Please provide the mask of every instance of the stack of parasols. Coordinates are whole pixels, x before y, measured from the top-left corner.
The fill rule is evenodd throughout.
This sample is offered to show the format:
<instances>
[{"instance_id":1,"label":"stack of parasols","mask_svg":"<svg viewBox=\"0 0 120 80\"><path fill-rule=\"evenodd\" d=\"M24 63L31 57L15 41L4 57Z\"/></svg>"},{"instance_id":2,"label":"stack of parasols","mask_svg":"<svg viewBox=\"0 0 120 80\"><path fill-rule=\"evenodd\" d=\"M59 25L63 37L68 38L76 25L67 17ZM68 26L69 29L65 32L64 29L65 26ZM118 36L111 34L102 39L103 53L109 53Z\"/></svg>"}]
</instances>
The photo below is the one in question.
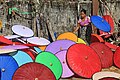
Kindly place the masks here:
<instances>
[{"instance_id":1,"label":"stack of parasols","mask_svg":"<svg viewBox=\"0 0 120 80\"><path fill-rule=\"evenodd\" d=\"M59 35L55 41L51 43L50 41L44 38L40 37L34 37L34 32L30 29L27 27L20 25L15 25L11 27L14 34L15 35L4 36L0 36L0 76L1 80L58 80L62 78L63 79L69 79L72 77L76 77L76 76L84 79L103 80L115 80L120 78L120 74L113 72L106 71L102 71L102 69L110 68L111 66L115 66L119 68L120 68L120 47L107 42L100 36L102 35L92 34L91 40L91 44L89 45L86 44L85 41L80 38L79 38L74 34L70 32L66 32L62 34ZM100 31L101 29L101 33L106 33L109 35L104 35L105 37L109 37L110 33L111 27L104 19L98 16L92 16L91 19L92 22Z\"/></svg>"}]
</instances>

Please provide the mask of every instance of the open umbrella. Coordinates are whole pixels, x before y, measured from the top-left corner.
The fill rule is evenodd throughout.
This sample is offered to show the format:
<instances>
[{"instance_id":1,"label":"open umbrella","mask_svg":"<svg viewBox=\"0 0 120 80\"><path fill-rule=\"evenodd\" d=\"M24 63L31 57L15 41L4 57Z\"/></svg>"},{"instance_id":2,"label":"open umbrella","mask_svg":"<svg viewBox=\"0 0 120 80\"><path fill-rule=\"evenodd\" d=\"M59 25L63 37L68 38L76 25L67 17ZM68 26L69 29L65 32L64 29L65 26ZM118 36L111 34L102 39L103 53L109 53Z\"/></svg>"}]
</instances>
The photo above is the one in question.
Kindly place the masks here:
<instances>
[{"instance_id":1,"label":"open umbrella","mask_svg":"<svg viewBox=\"0 0 120 80\"><path fill-rule=\"evenodd\" d=\"M113 33L114 31L114 22L111 16L109 15L104 15L103 17L109 24L111 28L110 33ZM107 35L104 35L104 38L107 38L111 36L113 34L110 34L100 30L100 35L105 34Z\"/></svg>"},{"instance_id":2,"label":"open umbrella","mask_svg":"<svg viewBox=\"0 0 120 80\"><path fill-rule=\"evenodd\" d=\"M42 50L40 48L36 47L34 47L34 50L38 53L42 52Z\"/></svg>"},{"instance_id":3,"label":"open umbrella","mask_svg":"<svg viewBox=\"0 0 120 80\"><path fill-rule=\"evenodd\" d=\"M77 42L77 37L74 33L70 32L64 32L66 33L60 34L57 38L57 40L71 40L75 42Z\"/></svg>"},{"instance_id":4,"label":"open umbrella","mask_svg":"<svg viewBox=\"0 0 120 80\"><path fill-rule=\"evenodd\" d=\"M99 56L102 64L102 68L107 68L112 66L113 64L113 53L110 49L109 47L102 43L96 42L97 43L93 43L89 46L93 48L92 49L96 51L96 52Z\"/></svg>"},{"instance_id":5,"label":"open umbrella","mask_svg":"<svg viewBox=\"0 0 120 80\"><path fill-rule=\"evenodd\" d=\"M57 56L60 61L62 65L63 71L61 78L68 78L74 75L74 74L68 66L66 59L67 50L62 50L64 51L61 51L55 54Z\"/></svg>"},{"instance_id":6,"label":"open umbrella","mask_svg":"<svg viewBox=\"0 0 120 80\"><path fill-rule=\"evenodd\" d=\"M115 45L107 42L105 42L105 46L106 44L109 48L114 50L114 51L119 47Z\"/></svg>"},{"instance_id":7,"label":"open umbrella","mask_svg":"<svg viewBox=\"0 0 120 80\"><path fill-rule=\"evenodd\" d=\"M7 45L9 46L5 46L1 48L0 49L12 49L16 50L21 49L26 49L30 47L23 45Z\"/></svg>"},{"instance_id":8,"label":"open umbrella","mask_svg":"<svg viewBox=\"0 0 120 80\"><path fill-rule=\"evenodd\" d=\"M120 74L114 72L108 72L107 70L106 72L98 72L94 74L92 78L93 80L117 80L120 79ZM108 78L108 79L104 79L104 78ZM111 78L112 78L112 79ZM114 78L114 79L113 79Z\"/></svg>"},{"instance_id":9,"label":"open umbrella","mask_svg":"<svg viewBox=\"0 0 120 80\"><path fill-rule=\"evenodd\" d=\"M9 45L14 43L12 41L8 39L3 36L0 36L0 42L5 44L9 44Z\"/></svg>"},{"instance_id":10,"label":"open umbrella","mask_svg":"<svg viewBox=\"0 0 120 80\"><path fill-rule=\"evenodd\" d=\"M27 63L32 62L33 62L32 58L26 53L22 51L18 51L15 55L12 56L17 62L19 66L20 66Z\"/></svg>"},{"instance_id":11,"label":"open umbrella","mask_svg":"<svg viewBox=\"0 0 120 80\"><path fill-rule=\"evenodd\" d=\"M76 43L70 40L58 40L54 42L53 42L46 47L45 51L46 51L50 52L54 54L62 50L66 50L67 49L72 45Z\"/></svg>"},{"instance_id":12,"label":"open umbrella","mask_svg":"<svg viewBox=\"0 0 120 80\"><path fill-rule=\"evenodd\" d=\"M35 59L37 54L28 49L23 49L25 50L21 50L27 53L34 61Z\"/></svg>"},{"instance_id":13,"label":"open umbrella","mask_svg":"<svg viewBox=\"0 0 120 80\"><path fill-rule=\"evenodd\" d=\"M43 52L39 54L38 55L36 58L35 62L37 62L43 64L49 68L54 74L57 80L61 77L62 73L62 66L59 60L56 56L49 52Z\"/></svg>"},{"instance_id":14,"label":"open umbrella","mask_svg":"<svg viewBox=\"0 0 120 80\"><path fill-rule=\"evenodd\" d=\"M8 39L13 39L21 37L17 35L10 35L6 36L3 36Z\"/></svg>"},{"instance_id":15,"label":"open umbrella","mask_svg":"<svg viewBox=\"0 0 120 80\"><path fill-rule=\"evenodd\" d=\"M28 42L32 44L38 45L41 46L45 46L50 44L50 41L44 38L32 37L30 38L28 38L27 41Z\"/></svg>"},{"instance_id":16,"label":"open umbrella","mask_svg":"<svg viewBox=\"0 0 120 80\"><path fill-rule=\"evenodd\" d=\"M91 43L97 42L101 42L104 43L105 41L104 42L103 38L96 34L91 34Z\"/></svg>"},{"instance_id":17,"label":"open umbrella","mask_svg":"<svg viewBox=\"0 0 120 80\"><path fill-rule=\"evenodd\" d=\"M15 73L13 77L13 80L56 80L54 75L51 70L50 70L45 66L41 64L37 63L28 63L26 64L25 64L18 69Z\"/></svg>"},{"instance_id":18,"label":"open umbrella","mask_svg":"<svg viewBox=\"0 0 120 80\"><path fill-rule=\"evenodd\" d=\"M16 34L23 37L32 37L34 34L34 32L29 28L25 26L19 25L15 25L13 26L12 27L12 31Z\"/></svg>"},{"instance_id":19,"label":"open umbrella","mask_svg":"<svg viewBox=\"0 0 120 80\"><path fill-rule=\"evenodd\" d=\"M12 77L15 71L17 70L18 66L17 62L14 60L15 59L8 55L0 55L0 80L12 80Z\"/></svg>"},{"instance_id":20,"label":"open umbrella","mask_svg":"<svg viewBox=\"0 0 120 80\"><path fill-rule=\"evenodd\" d=\"M10 54L8 53L16 52L18 50L10 49L0 49L0 54Z\"/></svg>"},{"instance_id":21,"label":"open umbrella","mask_svg":"<svg viewBox=\"0 0 120 80\"><path fill-rule=\"evenodd\" d=\"M91 78L94 73L101 71L101 63L99 57L93 49L88 46L84 44L76 44L72 45L68 50L67 55L67 61L69 66L77 75L87 78Z\"/></svg>"},{"instance_id":22,"label":"open umbrella","mask_svg":"<svg viewBox=\"0 0 120 80\"><path fill-rule=\"evenodd\" d=\"M86 43L83 39L79 38L78 37L77 43L79 43L86 44Z\"/></svg>"},{"instance_id":23,"label":"open umbrella","mask_svg":"<svg viewBox=\"0 0 120 80\"><path fill-rule=\"evenodd\" d=\"M95 16L91 16L91 21L94 25L96 27L101 30L105 32L110 32L111 28L107 21L105 21L102 17L94 15Z\"/></svg>"},{"instance_id":24,"label":"open umbrella","mask_svg":"<svg viewBox=\"0 0 120 80\"><path fill-rule=\"evenodd\" d=\"M119 69L120 67L120 47L118 47L115 52L114 55L114 63Z\"/></svg>"}]
</instances>

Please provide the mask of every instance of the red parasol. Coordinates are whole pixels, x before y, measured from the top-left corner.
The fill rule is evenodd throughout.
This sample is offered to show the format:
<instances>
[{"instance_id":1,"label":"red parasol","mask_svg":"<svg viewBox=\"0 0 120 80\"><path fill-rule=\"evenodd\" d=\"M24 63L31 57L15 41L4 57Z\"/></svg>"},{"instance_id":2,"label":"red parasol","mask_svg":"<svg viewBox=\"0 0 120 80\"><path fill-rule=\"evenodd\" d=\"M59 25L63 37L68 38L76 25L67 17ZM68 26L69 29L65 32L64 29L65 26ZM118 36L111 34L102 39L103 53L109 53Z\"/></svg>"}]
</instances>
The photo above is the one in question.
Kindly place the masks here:
<instances>
[{"instance_id":1,"label":"red parasol","mask_svg":"<svg viewBox=\"0 0 120 80\"><path fill-rule=\"evenodd\" d=\"M84 44L74 44L76 45L72 45L68 50L67 55L67 60L68 64L73 71L78 75L86 78L91 78L93 74L100 71L101 69L101 63L99 57L93 49L88 46Z\"/></svg>"},{"instance_id":2,"label":"red parasol","mask_svg":"<svg viewBox=\"0 0 120 80\"><path fill-rule=\"evenodd\" d=\"M45 66L41 64L37 63L29 63L27 64L26 64L20 67L15 73L13 77L13 80L56 80L54 75L51 70L50 70Z\"/></svg>"},{"instance_id":3,"label":"red parasol","mask_svg":"<svg viewBox=\"0 0 120 80\"><path fill-rule=\"evenodd\" d=\"M91 37L91 43L96 42L104 42L103 38L96 34L92 34Z\"/></svg>"},{"instance_id":4,"label":"red parasol","mask_svg":"<svg viewBox=\"0 0 120 80\"><path fill-rule=\"evenodd\" d=\"M96 42L94 43L93 43L89 46L93 48L93 50L95 50L99 56L102 63L102 68L107 68L111 66L112 66L113 62L113 53L110 49L109 47L102 43Z\"/></svg>"},{"instance_id":5,"label":"red parasol","mask_svg":"<svg viewBox=\"0 0 120 80\"><path fill-rule=\"evenodd\" d=\"M118 67L120 68L120 47L118 47L114 55L114 64Z\"/></svg>"},{"instance_id":6,"label":"red parasol","mask_svg":"<svg viewBox=\"0 0 120 80\"><path fill-rule=\"evenodd\" d=\"M107 42L105 42L105 46L106 45L110 48L114 50L115 50L119 47L115 45Z\"/></svg>"},{"instance_id":7,"label":"red parasol","mask_svg":"<svg viewBox=\"0 0 120 80\"><path fill-rule=\"evenodd\" d=\"M24 49L23 51L27 53L33 60L35 60L36 54L31 51L28 49Z\"/></svg>"}]
</instances>

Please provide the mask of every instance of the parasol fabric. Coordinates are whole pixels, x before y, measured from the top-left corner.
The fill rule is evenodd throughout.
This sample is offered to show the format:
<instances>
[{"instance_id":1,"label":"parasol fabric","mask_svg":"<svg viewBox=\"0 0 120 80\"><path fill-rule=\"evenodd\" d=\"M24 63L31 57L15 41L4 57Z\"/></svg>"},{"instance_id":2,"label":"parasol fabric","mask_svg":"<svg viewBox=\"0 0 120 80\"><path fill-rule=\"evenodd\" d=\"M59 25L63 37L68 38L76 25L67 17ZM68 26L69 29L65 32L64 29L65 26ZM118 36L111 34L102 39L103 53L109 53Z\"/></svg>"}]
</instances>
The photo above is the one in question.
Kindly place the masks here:
<instances>
[{"instance_id":1,"label":"parasol fabric","mask_svg":"<svg viewBox=\"0 0 120 80\"><path fill-rule=\"evenodd\" d=\"M61 63L57 57L51 53L49 52L43 52L39 54L38 55L36 58L35 62L37 62L43 64L49 68L54 74L57 80L61 77L62 73L62 67Z\"/></svg>"},{"instance_id":2,"label":"parasol fabric","mask_svg":"<svg viewBox=\"0 0 120 80\"><path fill-rule=\"evenodd\" d=\"M111 16L109 15L104 15L103 18L104 19L108 22L111 28L110 33L113 33L114 31L114 22ZM106 38L110 37L112 35L100 30L100 34L103 35L101 34L106 34L105 37Z\"/></svg>"},{"instance_id":3,"label":"parasol fabric","mask_svg":"<svg viewBox=\"0 0 120 80\"><path fill-rule=\"evenodd\" d=\"M40 48L36 47L34 47L34 50L38 53L42 52L42 50Z\"/></svg>"},{"instance_id":4,"label":"parasol fabric","mask_svg":"<svg viewBox=\"0 0 120 80\"><path fill-rule=\"evenodd\" d=\"M120 67L120 47L118 47L114 54L114 63L119 69Z\"/></svg>"},{"instance_id":5,"label":"parasol fabric","mask_svg":"<svg viewBox=\"0 0 120 80\"><path fill-rule=\"evenodd\" d=\"M64 51L61 51L55 54L57 56L60 61L62 65L63 71L61 78L68 78L74 75L74 74L68 66L66 59L67 50L62 50Z\"/></svg>"},{"instance_id":6,"label":"parasol fabric","mask_svg":"<svg viewBox=\"0 0 120 80\"><path fill-rule=\"evenodd\" d=\"M54 75L50 69L49 69L45 66L41 64L35 63L28 63L24 65L19 68L15 73L13 77L13 80L56 80Z\"/></svg>"},{"instance_id":7,"label":"parasol fabric","mask_svg":"<svg viewBox=\"0 0 120 80\"><path fill-rule=\"evenodd\" d=\"M15 71L17 70L18 66L17 62L14 60L15 59L8 55L0 55L0 80L12 80L12 77Z\"/></svg>"},{"instance_id":8,"label":"parasol fabric","mask_svg":"<svg viewBox=\"0 0 120 80\"><path fill-rule=\"evenodd\" d=\"M95 16L91 16L91 21L94 25L96 27L101 30L105 32L110 32L111 28L107 21L105 21L102 17L94 15Z\"/></svg>"},{"instance_id":9,"label":"parasol fabric","mask_svg":"<svg viewBox=\"0 0 120 80\"><path fill-rule=\"evenodd\" d=\"M0 36L0 42L6 44L12 45L14 43L12 41L8 39L3 36Z\"/></svg>"},{"instance_id":10,"label":"parasol fabric","mask_svg":"<svg viewBox=\"0 0 120 80\"><path fill-rule=\"evenodd\" d=\"M74 33L70 32L64 32L66 33L60 34L57 38L57 40L71 40L75 42L77 42L77 37Z\"/></svg>"},{"instance_id":11,"label":"parasol fabric","mask_svg":"<svg viewBox=\"0 0 120 80\"><path fill-rule=\"evenodd\" d=\"M7 45L9 46L5 46L0 49L12 49L16 50L21 49L26 49L30 47L23 45Z\"/></svg>"},{"instance_id":12,"label":"parasol fabric","mask_svg":"<svg viewBox=\"0 0 120 80\"><path fill-rule=\"evenodd\" d=\"M13 52L16 52L18 50L10 49L0 49L0 54L9 54Z\"/></svg>"},{"instance_id":13,"label":"parasol fabric","mask_svg":"<svg viewBox=\"0 0 120 80\"><path fill-rule=\"evenodd\" d=\"M50 52L54 54L62 50L66 50L67 49L72 45L76 43L70 40L58 40L54 42L53 42L46 47L45 51Z\"/></svg>"},{"instance_id":14,"label":"parasol fabric","mask_svg":"<svg viewBox=\"0 0 120 80\"><path fill-rule=\"evenodd\" d=\"M34 61L36 56L36 53L33 52L28 49L23 49L25 50L21 50L23 51L29 55Z\"/></svg>"},{"instance_id":15,"label":"parasol fabric","mask_svg":"<svg viewBox=\"0 0 120 80\"><path fill-rule=\"evenodd\" d=\"M91 48L88 46L84 44L76 44L72 45L68 50L67 55L67 61L69 66L77 75L87 78L91 78L94 73L101 71L101 64L100 59L96 52Z\"/></svg>"},{"instance_id":16,"label":"parasol fabric","mask_svg":"<svg viewBox=\"0 0 120 80\"><path fill-rule=\"evenodd\" d=\"M97 42L101 42L104 43L104 42L103 38L96 34L91 34L91 43Z\"/></svg>"},{"instance_id":17,"label":"parasol fabric","mask_svg":"<svg viewBox=\"0 0 120 80\"><path fill-rule=\"evenodd\" d=\"M13 26L12 27L12 31L16 34L23 37L32 37L34 34L34 32L29 28L25 26L19 25L15 25Z\"/></svg>"},{"instance_id":18,"label":"parasol fabric","mask_svg":"<svg viewBox=\"0 0 120 80\"><path fill-rule=\"evenodd\" d=\"M33 44L41 46L45 46L50 44L50 41L44 38L32 37L33 38L28 38L27 41L28 42L32 44Z\"/></svg>"},{"instance_id":19,"label":"parasol fabric","mask_svg":"<svg viewBox=\"0 0 120 80\"><path fill-rule=\"evenodd\" d=\"M98 72L93 75L92 80L116 80L119 79L120 76L120 74L114 72L108 72L107 70L106 72ZM104 78L108 78L108 79L104 79ZM111 78L112 78L112 79ZM113 79L114 78L114 79Z\"/></svg>"},{"instance_id":20,"label":"parasol fabric","mask_svg":"<svg viewBox=\"0 0 120 80\"><path fill-rule=\"evenodd\" d=\"M79 43L86 44L86 43L83 39L79 38L78 37L77 43Z\"/></svg>"},{"instance_id":21,"label":"parasol fabric","mask_svg":"<svg viewBox=\"0 0 120 80\"><path fill-rule=\"evenodd\" d=\"M17 35L10 35L6 36L3 36L8 39L13 39L21 37Z\"/></svg>"},{"instance_id":22,"label":"parasol fabric","mask_svg":"<svg viewBox=\"0 0 120 80\"><path fill-rule=\"evenodd\" d=\"M115 45L107 42L105 42L105 46L106 45L111 49L115 50L119 47Z\"/></svg>"},{"instance_id":23,"label":"parasol fabric","mask_svg":"<svg viewBox=\"0 0 120 80\"><path fill-rule=\"evenodd\" d=\"M26 53L22 51L18 51L15 55L12 56L17 62L19 66L20 66L27 63L32 62L33 62L32 58Z\"/></svg>"},{"instance_id":24,"label":"parasol fabric","mask_svg":"<svg viewBox=\"0 0 120 80\"><path fill-rule=\"evenodd\" d=\"M108 68L112 66L113 64L113 53L109 47L102 43L96 42L97 43L93 43L89 46L94 50L95 50L98 55L100 58L102 64L102 68Z\"/></svg>"}]
</instances>

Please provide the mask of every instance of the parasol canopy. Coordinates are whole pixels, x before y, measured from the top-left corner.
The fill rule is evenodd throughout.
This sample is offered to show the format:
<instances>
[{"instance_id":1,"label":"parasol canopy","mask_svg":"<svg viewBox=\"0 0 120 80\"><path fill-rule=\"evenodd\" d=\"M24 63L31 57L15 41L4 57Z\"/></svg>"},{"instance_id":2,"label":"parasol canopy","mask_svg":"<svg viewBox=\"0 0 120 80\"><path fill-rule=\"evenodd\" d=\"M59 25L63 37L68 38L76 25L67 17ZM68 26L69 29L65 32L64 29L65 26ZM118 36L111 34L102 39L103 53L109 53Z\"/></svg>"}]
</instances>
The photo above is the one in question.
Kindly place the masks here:
<instances>
[{"instance_id":1,"label":"parasol canopy","mask_svg":"<svg viewBox=\"0 0 120 80\"><path fill-rule=\"evenodd\" d=\"M12 31L16 34L23 37L32 37L34 34L34 32L29 28L25 26L19 25L15 25L13 26L12 27Z\"/></svg>"},{"instance_id":2,"label":"parasol canopy","mask_svg":"<svg viewBox=\"0 0 120 80\"><path fill-rule=\"evenodd\" d=\"M101 65L100 58L99 57L93 49L88 46L84 44L76 44L72 45L68 50L67 55L67 61L70 68L78 75L82 77L89 78L91 78L94 73L101 71Z\"/></svg>"},{"instance_id":3,"label":"parasol canopy","mask_svg":"<svg viewBox=\"0 0 120 80\"><path fill-rule=\"evenodd\" d=\"M53 42L46 47L45 51L50 52L54 54L62 50L66 50L67 49L72 45L76 43L70 40L58 40L54 42Z\"/></svg>"},{"instance_id":4,"label":"parasol canopy","mask_svg":"<svg viewBox=\"0 0 120 80\"><path fill-rule=\"evenodd\" d=\"M91 16L91 21L94 25L96 27L100 30L104 31L105 32L110 32L111 28L107 21L105 21L102 17L94 15L95 16Z\"/></svg>"},{"instance_id":5,"label":"parasol canopy","mask_svg":"<svg viewBox=\"0 0 120 80\"><path fill-rule=\"evenodd\" d=\"M18 66L17 61L16 63L15 59L8 55L0 55L0 80L12 80L12 76L13 76L15 71L17 70Z\"/></svg>"},{"instance_id":6,"label":"parasol canopy","mask_svg":"<svg viewBox=\"0 0 120 80\"><path fill-rule=\"evenodd\" d=\"M96 52L99 56L102 64L102 68L108 68L112 66L113 64L113 53L109 47L102 43L96 42L97 43L92 43L90 46L92 49L96 51Z\"/></svg>"},{"instance_id":7,"label":"parasol canopy","mask_svg":"<svg viewBox=\"0 0 120 80\"><path fill-rule=\"evenodd\" d=\"M43 52L39 54L38 54L35 61L36 62L43 64L49 68L54 74L57 80L61 77L62 73L62 67L61 63L57 57L51 53L49 52Z\"/></svg>"},{"instance_id":8,"label":"parasol canopy","mask_svg":"<svg viewBox=\"0 0 120 80\"><path fill-rule=\"evenodd\" d=\"M19 66L20 66L27 63L32 62L33 62L32 58L26 53L22 51L18 51L15 55L12 56L17 62Z\"/></svg>"},{"instance_id":9,"label":"parasol canopy","mask_svg":"<svg viewBox=\"0 0 120 80\"><path fill-rule=\"evenodd\" d=\"M29 63L25 64L19 68L18 69L15 73L12 80L56 80L54 74L53 75L52 71L42 64L34 63Z\"/></svg>"}]
</instances>

